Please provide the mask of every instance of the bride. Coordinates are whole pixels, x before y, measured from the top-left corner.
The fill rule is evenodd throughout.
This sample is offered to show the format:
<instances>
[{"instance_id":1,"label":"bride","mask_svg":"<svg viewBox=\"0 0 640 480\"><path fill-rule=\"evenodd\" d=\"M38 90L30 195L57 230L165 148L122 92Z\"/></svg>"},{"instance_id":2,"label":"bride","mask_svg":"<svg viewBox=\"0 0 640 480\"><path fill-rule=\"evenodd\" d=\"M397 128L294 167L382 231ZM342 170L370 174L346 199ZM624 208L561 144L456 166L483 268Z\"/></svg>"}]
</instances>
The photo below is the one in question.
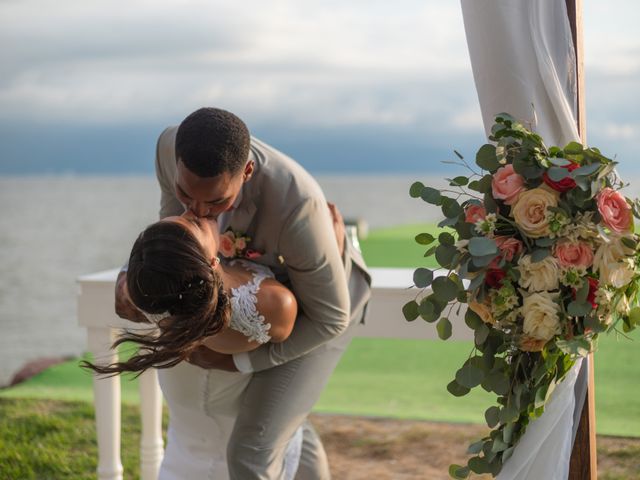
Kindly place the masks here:
<instances>
[{"instance_id":1,"label":"bride","mask_svg":"<svg viewBox=\"0 0 640 480\"><path fill-rule=\"evenodd\" d=\"M139 350L129 360L106 366L85 364L98 373L115 374L127 371L141 373L149 368L159 368L159 381L170 411L167 446L159 477L163 480L190 478L227 479L228 475L226 461L226 448L240 404L241 396L252 374L202 369L188 363L189 357L204 347L223 353L236 353L251 350L266 342L283 342L291 333L297 313L297 302L292 292L275 280L267 267L245 260L220 261L218 256L219 234L215 220L199 218L188 212L180 216L168 217L148 227L139 235L131 251L127 274L127 288L132 301L157 328L140 332L128 331L118 338L113 347L131 341L140 345ZM284 467L286 479L292 479L297 469L302 443L302 432L299 428L288 444Z\"/></svg>"}]
</instances>

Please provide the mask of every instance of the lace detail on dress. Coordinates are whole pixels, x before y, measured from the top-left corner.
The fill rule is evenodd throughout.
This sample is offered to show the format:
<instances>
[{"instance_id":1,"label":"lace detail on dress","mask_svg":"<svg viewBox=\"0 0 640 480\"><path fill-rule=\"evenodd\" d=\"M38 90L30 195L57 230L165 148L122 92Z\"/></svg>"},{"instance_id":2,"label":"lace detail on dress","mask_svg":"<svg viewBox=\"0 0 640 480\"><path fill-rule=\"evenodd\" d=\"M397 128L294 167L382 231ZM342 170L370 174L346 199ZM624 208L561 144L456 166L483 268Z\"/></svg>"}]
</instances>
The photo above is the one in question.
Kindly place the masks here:
<instances>
[{"instance_id":1,"label":"lace detail on dress","mask_svg":"<svg viewBox=\"0 0 640 480\"><path fill-rule=\"evenodd\" d=\"M234 260L231 264L239 264L248 270L253 272L252 278L249 282L231 290L231 298L230 298L232 310L230 327L242 333L248 337L248 341L256 341L261 344L269 341L271 337L268 334L271 325L265 322L264 316L259 313L257 309L257 294L260 288L262 281L266 278L275 278L270 269L262 265L243 260Z\"/></svg>"}]
</instances>

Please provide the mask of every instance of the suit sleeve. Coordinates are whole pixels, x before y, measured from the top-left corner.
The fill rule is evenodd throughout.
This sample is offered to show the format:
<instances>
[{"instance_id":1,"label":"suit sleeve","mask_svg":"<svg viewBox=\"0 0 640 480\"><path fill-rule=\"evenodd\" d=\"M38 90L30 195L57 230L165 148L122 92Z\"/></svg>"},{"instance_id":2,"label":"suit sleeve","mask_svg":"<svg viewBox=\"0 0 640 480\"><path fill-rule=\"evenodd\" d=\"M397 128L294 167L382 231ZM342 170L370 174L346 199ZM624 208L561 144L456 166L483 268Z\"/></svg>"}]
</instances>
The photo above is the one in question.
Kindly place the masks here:
<instances>
[{"instance_id":1,"label":"suit sleeve","mask_svg":"<svg viewBox=\"0 0 640 480\"><path fill-rule=\"evenodd\" d=\"M291 336L285 342L274 344L266 344L248 354L254 372L282 364L301 356L344 332L349 325L350 319L350 301L344 267L338 249L333 228L326 203L323 198L313 198L304 201L290 216L285 223L280 236L280 251L286 262L292 290L298 301L300 312Z\"/></svg>"},{"instance_id":2,"label":"suit sleeve","mask_svg":"<svg viewBox=\"0 0 640 480\"><path fill-rule=\"evenodd\" d=\"M171 132L172 126L163 131L158 140L156 150L156 159L155 163L156 173L161 192L159 216L160 219L170 216L175 216L180 215L184 212L184 208L181 203L177 200L175 193L175 137Z\"/></svg>"}]
</instances>

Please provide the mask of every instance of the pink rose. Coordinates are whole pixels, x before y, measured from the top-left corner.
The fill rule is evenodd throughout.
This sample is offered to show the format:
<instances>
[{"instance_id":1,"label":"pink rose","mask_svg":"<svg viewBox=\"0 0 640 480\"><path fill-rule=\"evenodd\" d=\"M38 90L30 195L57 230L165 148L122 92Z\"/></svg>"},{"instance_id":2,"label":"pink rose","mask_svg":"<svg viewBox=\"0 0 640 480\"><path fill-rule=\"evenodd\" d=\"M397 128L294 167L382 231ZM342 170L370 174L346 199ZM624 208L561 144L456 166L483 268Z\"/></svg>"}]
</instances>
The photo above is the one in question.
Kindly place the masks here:
<instances>
[{"instance_id":1,"label":"pink rose","mask_svg":"<svg viewBox=\"0 0 640 480\"><path fill-rule=\"evenodd\" d=\"M474 224L479 221L484 220L486 216L486 211L483 205L475 204L471 204L466 207L465 212L465 222L469 223Z\"/></svg>"},{"instance_id":2,"label":"pink rose","mask_svg":"<svg viewBox=\"0 0 640 480\"><path fill-rule=\"evenodd\" d=\"M510 205L515 203L520 193L525 190L525 179L514 171L513 165L510 164L498 169L494 175L492 181L492 193L494 198L503 200L505 204Z\"/></svg>"},{"instance_id":3,"label":"pink rose","mask_svg":"<svg viewBox=\"0 0 640 480\"><path fill-rule=\"evenodd\" d=\"M496 236L494 239L496 244L505 260L511 262L513 258L520 254L523 250L523 245L521 241L517 239L511 237L503 236Z\"/></svg>"},{"instance_id":4,"label":"pink rose","mask_svg":"<svg viewBox=\"0 0 640 480\"><path fill-rule=\"evenodd\" d=\"M236 252L235 247L234 234L231 232L226 232L220 236L219 252L225 257L234 257Z\"/></svg>"},{"instance_id":5,"label":"pink rose","mask_svg":"<svg viewBox=\"0 0 640 480\"><path fill-rule=\"evenodd\" d=\"M593 264L594 256L593 250L589 244L585 242L575 241L577 242L568 242L566 241L557 243L554 250L555 256L560 266L565 267L571 267L588 268Z\"/></svg>"},{"instance_id":6,"label":"pink rose","mask_svg":"<svg viewBox=\"0 0 640 480\"><path fill-rule=\"evenodd\" d=\"M603 221L605 225L615 232L620 233L625 232L630 230L632 225L632 211L624 196L619 192L607 187L600 192L597 197L597 205Z\"/></svg>"}]
</instances>

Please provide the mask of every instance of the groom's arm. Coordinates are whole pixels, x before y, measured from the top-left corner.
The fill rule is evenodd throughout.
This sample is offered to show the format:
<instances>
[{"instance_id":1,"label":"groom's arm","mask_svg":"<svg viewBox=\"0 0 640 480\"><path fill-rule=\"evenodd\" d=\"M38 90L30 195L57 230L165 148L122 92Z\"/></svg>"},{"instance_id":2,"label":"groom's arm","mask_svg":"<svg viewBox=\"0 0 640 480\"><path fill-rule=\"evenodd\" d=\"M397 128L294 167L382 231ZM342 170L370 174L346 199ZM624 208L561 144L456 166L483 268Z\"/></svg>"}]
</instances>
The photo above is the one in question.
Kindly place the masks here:
<instances>
[{"instance_id":1,"label":"groom's arm","mask_svg":"<svg viewBox=\"0 0 640 480\"><path fill-rule=\"evenodd\" d=\"M292 289L298 301L300 312L291 336L285 342L267 344L247 354L252 370L259 371L284 363L301 356L344 332L349 325L350 319L350 301L345 271L339 251L331 216L325 200L321 198L312 198L304 201L288 218L280 235L279 251L285 259Z\"/></svg>"}]
</instances>

